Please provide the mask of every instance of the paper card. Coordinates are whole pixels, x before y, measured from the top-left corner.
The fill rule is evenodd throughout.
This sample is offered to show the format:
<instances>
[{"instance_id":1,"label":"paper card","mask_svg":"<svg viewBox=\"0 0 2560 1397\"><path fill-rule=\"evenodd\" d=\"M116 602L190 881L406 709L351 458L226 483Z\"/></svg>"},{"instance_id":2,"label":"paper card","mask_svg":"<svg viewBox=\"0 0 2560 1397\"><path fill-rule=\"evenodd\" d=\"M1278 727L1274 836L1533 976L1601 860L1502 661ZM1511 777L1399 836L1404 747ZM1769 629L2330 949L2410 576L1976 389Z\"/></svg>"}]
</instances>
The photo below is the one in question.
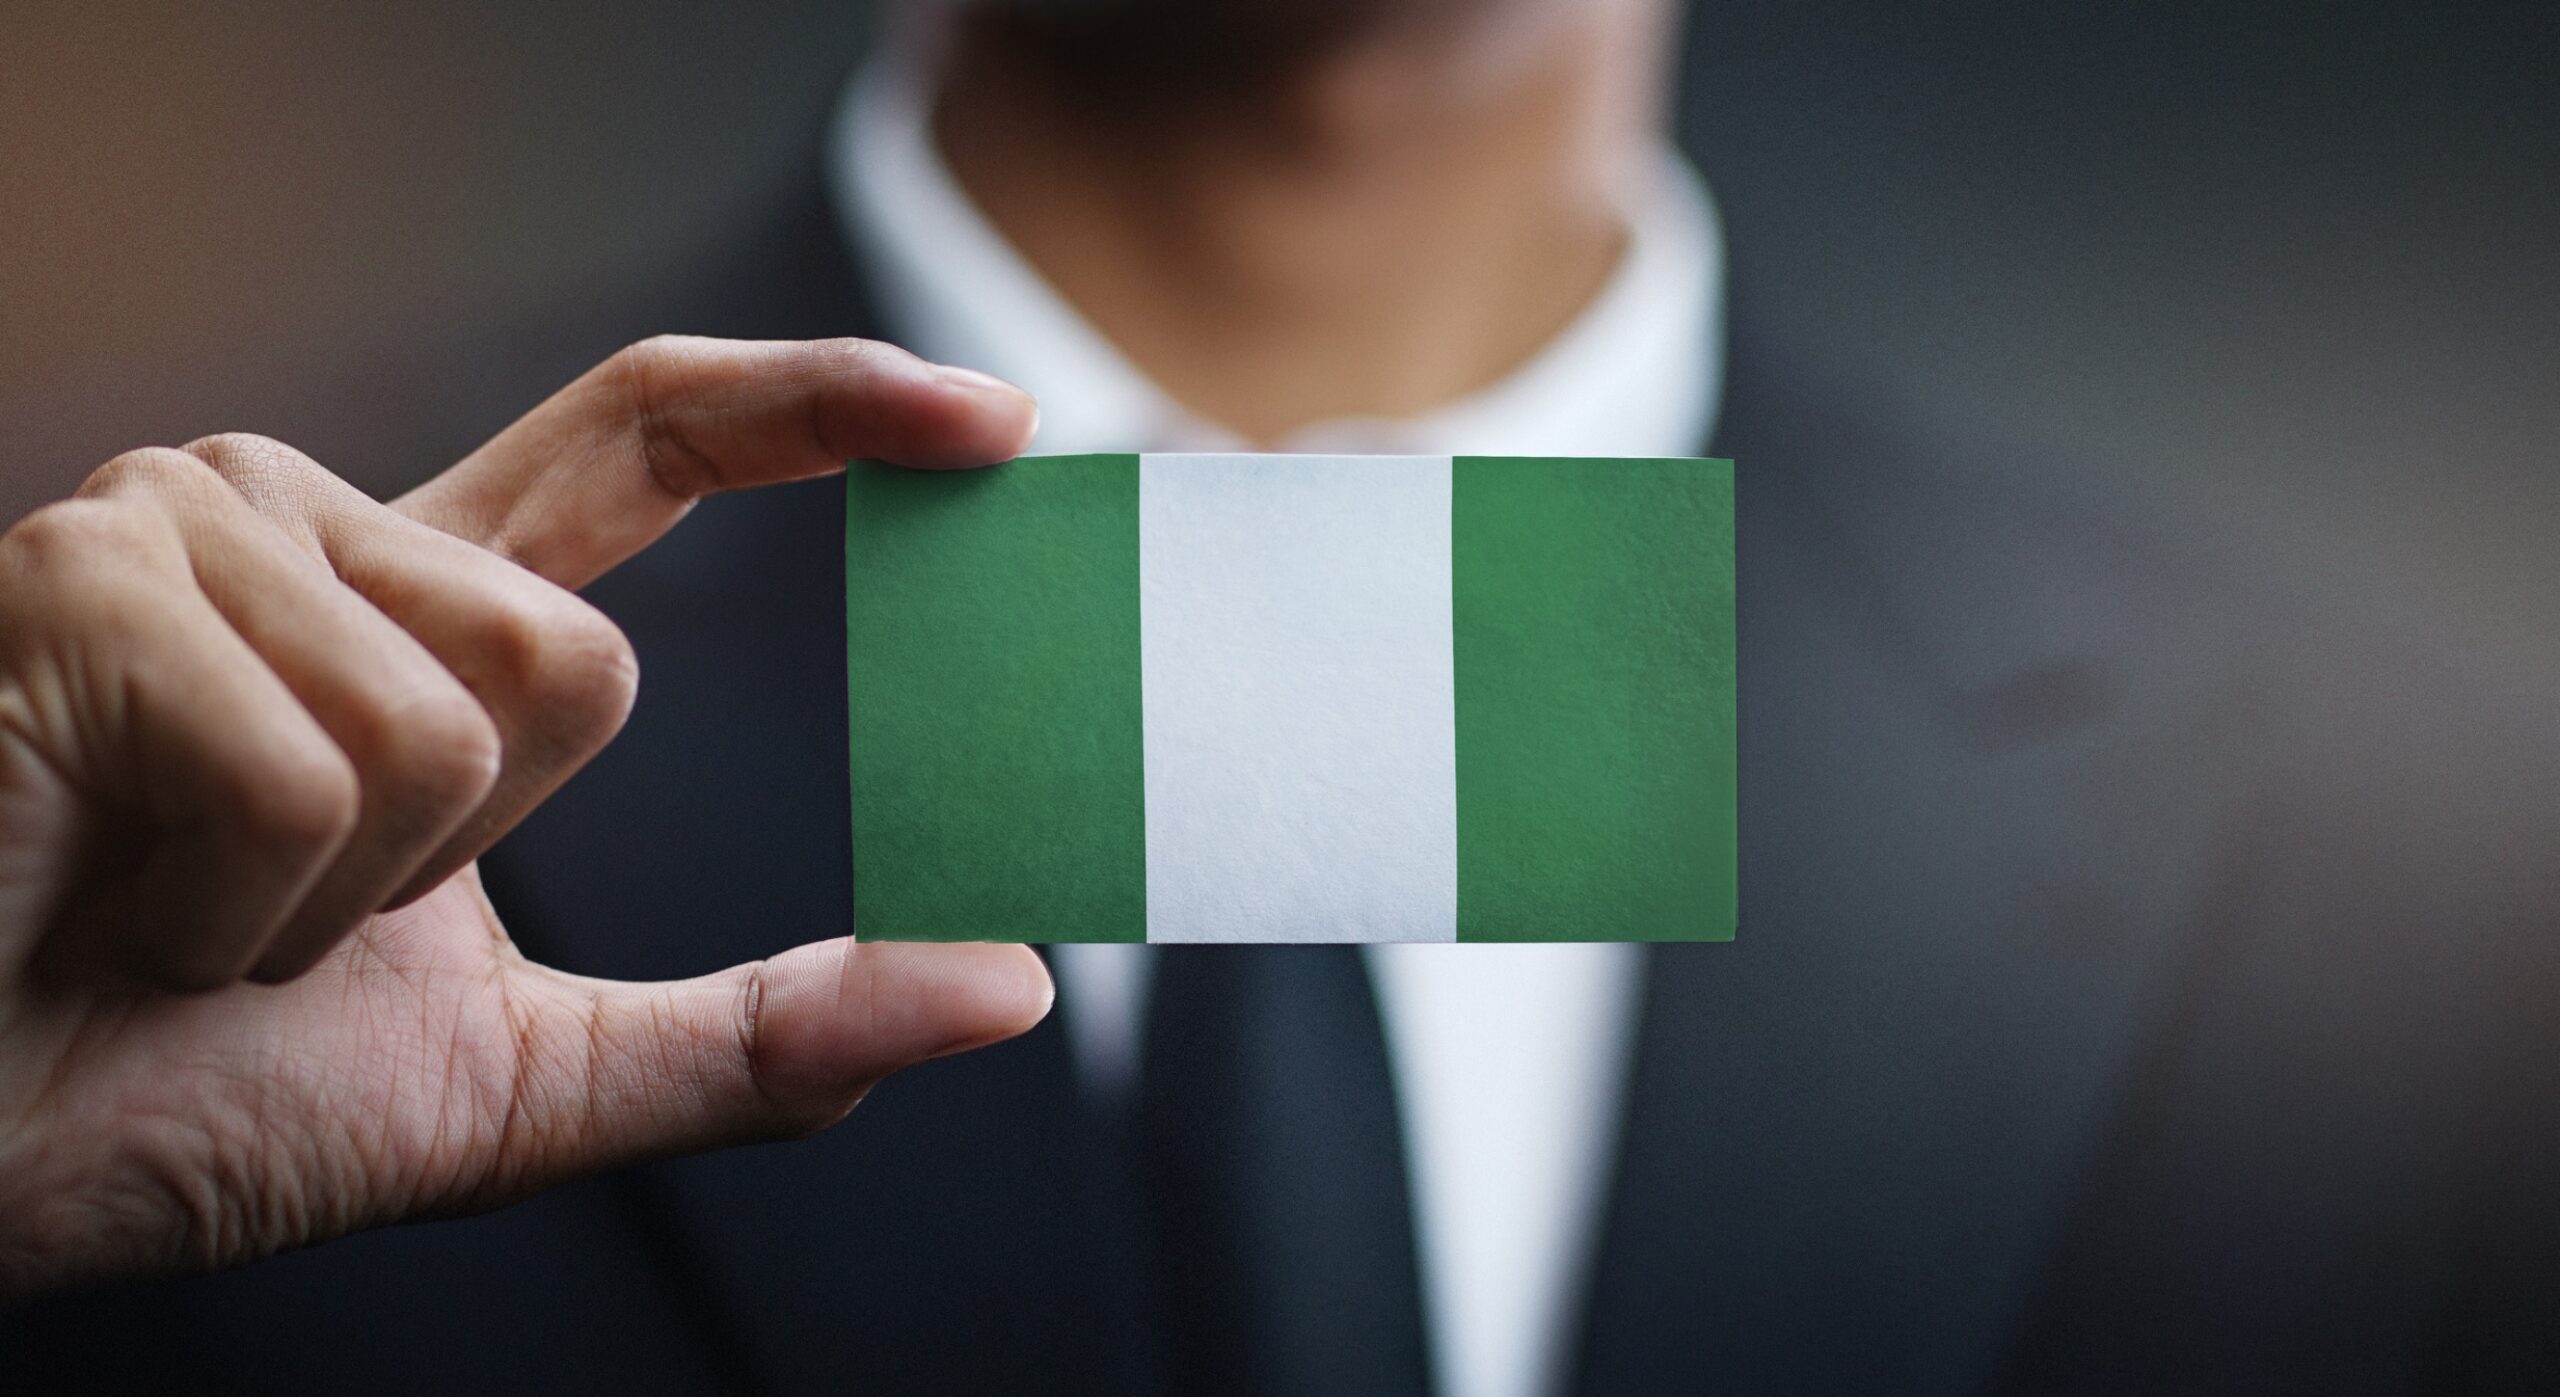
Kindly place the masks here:
<instances>
[{"instance_id":1,"label":"paper card","mask_svg":"<svg viewBox=\"0 0 2560 1397\"><path fill-rule=\"evenodd\" d=\"M1732 465L1724 460L1153 454L1032 457L980 472L921 472L857 463L848 479L847 600L856 935L869 940L1276 942L1727 940L1736 928Z\"/></svg>"}]
</instances>

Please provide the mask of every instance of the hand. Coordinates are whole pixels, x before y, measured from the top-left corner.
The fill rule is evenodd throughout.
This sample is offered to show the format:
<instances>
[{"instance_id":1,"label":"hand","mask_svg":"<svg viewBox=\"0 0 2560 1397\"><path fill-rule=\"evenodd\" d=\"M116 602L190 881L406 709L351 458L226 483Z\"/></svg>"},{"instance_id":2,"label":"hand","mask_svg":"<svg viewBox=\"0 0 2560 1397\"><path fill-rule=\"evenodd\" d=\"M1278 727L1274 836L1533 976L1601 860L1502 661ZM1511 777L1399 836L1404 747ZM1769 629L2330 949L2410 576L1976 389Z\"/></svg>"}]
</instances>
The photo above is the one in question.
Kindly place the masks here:
<instances>
[{"instance_id":1,"label":"hand","mask_svg":"<svg viewBox=\"0 0 2560 1397\"><path fill-rule=\"evenodd\" d=\"M221 1266L405 1216L480 1210L616 1163L826 1127L892 1070L1022 1032L1045 1012L1051 990L1037 959L1020 947L818 944L692 981L631 985L566 975L525 961L483 896L472 860L611 739L634 700L637 667L620 631L569 592L651 543L707 492L826 474L856 455L939 469L1004 460L1024 445L1035 410L1018 390L862 341L793 344L661 339L630 348L561 392L450 471L386 508L281 443L237 435L128 454L0 538L0 1300L109 1275Z\"/></svg>"}]
</instances>

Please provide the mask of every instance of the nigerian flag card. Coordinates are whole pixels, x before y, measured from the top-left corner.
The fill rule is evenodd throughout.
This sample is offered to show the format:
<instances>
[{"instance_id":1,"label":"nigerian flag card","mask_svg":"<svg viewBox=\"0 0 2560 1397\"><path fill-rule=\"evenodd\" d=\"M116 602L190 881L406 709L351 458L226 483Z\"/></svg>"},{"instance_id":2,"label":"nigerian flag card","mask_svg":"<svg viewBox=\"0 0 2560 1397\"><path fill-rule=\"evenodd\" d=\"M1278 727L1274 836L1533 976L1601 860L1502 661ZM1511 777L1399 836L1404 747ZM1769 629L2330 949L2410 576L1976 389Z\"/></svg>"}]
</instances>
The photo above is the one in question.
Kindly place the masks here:
<instances>
[{"instance_id":1,"label":"nigerian flag card","mask_svg":"<svg viewBox=\"0 0 2560 1397\"><path fill-rule=\"evenodd\" d=\"M864 939L1184 942L1726 940L1736 927L1733 467L1699 459L1124 454L1026 458L987 470L933 474L857 463L847 482L847 604L856 934Z\"/></svg>"}]
</instances>

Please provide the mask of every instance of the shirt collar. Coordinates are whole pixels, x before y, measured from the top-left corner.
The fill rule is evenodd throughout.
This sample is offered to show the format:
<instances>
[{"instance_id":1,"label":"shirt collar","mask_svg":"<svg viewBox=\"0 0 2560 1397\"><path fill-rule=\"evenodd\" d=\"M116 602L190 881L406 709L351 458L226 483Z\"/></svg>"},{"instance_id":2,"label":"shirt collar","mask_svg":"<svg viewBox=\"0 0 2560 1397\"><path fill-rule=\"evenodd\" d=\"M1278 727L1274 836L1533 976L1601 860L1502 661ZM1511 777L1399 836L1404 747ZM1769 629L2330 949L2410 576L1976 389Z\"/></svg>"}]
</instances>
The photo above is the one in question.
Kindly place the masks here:
<instances>
[{"instance_id":1,"label":"shirt collar","mask_svg":"<svg viewBox=\"0 0 2560 1397\"><path fill-rule=\"evenodd\" d=\"M915 353L997 374L1031 391L1043 405L1035 452L1244 450L1240 437L1174 403L1041 277L982 216L947 169L930 137L921 63L893 52L855 76L838 108L828 147L829 192L890 324ZM1706 186L1684 157L1666 144L1656 150L1625 199L1630 239L1617 267L1582 314L1520 368L1486 389L1416 417L1398 420L1358 418L1313 424L1278 445L1291 451L1456 454L1667 456L1693 454L1713 428L1722 370L1723 250L1720 222Z\"/></svg>"}]
</instances>

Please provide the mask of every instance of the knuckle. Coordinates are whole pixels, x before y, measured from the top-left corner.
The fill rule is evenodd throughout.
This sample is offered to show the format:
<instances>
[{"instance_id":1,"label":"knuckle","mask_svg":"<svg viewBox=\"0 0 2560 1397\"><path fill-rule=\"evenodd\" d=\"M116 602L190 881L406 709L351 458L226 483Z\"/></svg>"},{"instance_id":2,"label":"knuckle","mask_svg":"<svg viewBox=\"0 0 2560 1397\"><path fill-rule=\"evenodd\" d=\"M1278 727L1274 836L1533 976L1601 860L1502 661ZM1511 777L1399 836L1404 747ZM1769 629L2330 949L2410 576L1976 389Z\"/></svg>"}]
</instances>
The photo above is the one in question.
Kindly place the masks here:
<instances>
[{"instance_id":1,"label":"knuckle","mask_svg":"<svg viewBox=\"0 0 2560 1397\"><path fill-rule=\"evenodd\" d=\"M111 547L132 537L136 529L127 512L96 498L79 498L48 504L25 516L5 534L5 544L31 561L46 563L78 557L100 548Z\"/></svg>"},{"instance_id":2,"label":"knuckle","mask_svg":"<svg viewBox=\"0 0 2560 1397\"><path fill-rule=\"evenodd\" d=\"M223 432L202 437L186 444L183 451L217 472L227 476L236 470L253 470L278 464L298 457L299 453L281 441L258 434L242 432Z\"/></svg>"},{"instance_id":3,"label":"knuckle","mask_svg":"<svg viewBox=\"0 0 2560 1397\"><path fill-rule=\"evenodd\" d=\"M90 498L121 498L139 496L162 498L200 497L207 488L221 483L205 461L187 451L161 447L147 447L119 454L92 473L79 489L79 496Z\"/></svg>"},{"instance_id":4,"label":"knuckle","mask_svg":"<svg viewBox=\"0 0 2560 1397\"><path fill-rule=\"evenodd\" d=\"M353 829L360 812L361 789L353 765L335 749L316 743L239 780L232 800L246 833L262 845L296 856L335 849Z\"/></svg>"},{"instance_id":5,"label":"knuckle","mask_svg":"<svg viewBox=\"0 0 2560 1397\"><path fill-rule=\"evenodd\" d=\"M21 659L65 638L110 646L148 630L172 589L191 587L185 546L168 517L147 506L98 498L76 498L43 506L0 537L0 651Z\"/></svg>"},{"instance_id":6,"label":"knuckle","mask_svg":"<svg viewBox=\"0 0 2560 1397\"><path fill-rule=\"evenodd\" d=\"M688 336L658 335L628 346L610 362L622 412L629 422L643 466L660 488L679 499L691 499L709 491L714 471L686 439L678 415L670 411L664 385L672 378L686 377L689 366L702 358L704 341Z\"/></svg>"},{"instance_id":7,"label":"knuckle","mask_svg":"<svg viewBox=\"0 0 2560 1397\"><path fill-rule=\"evenodd\" d=\"M399 798L445 805L479 801L496 784L503 754L499 731L477 702L457 685L443 685L441 690L394 705L387 712L375 740L378 778L388 783Z\"/></svg>"},{"instance_id":8,"label":"knuckle","mask_svg":"<svg viewBox=\"0 0 2560 1397\"><path fill-rule=\"evenodd\" d=\"M317 468L301 451L277 439L251 433L229 432L205 436L187 444L183 451L201 462L213 475L263 508L305 497Z\"/></svg>"},{"instance_id":9,"label":"knuckle","mask_svg":"<svg viewBox=\"0 0 2560 1397\"><path fill-rule=\"evenodd\" d=\"M677 334L662 333L631 343L616 353L611 362L624 371L646 373L675 367L694 357L699 352L702 342L700 337Z\"/></svg>"},{"instance_id":10,"label":"knuckle","mask_svg":"<svg viewBox=\"0 0 2560 1397\"><path fill-rule=\"evenodd\" d=\"M32 597L46 589L63 601L88 604L128 593L138 564L164 562L183 550L166 517L127 501L88 496L55 502L30 513L0 538L0 570L23 584L36 579L52 579L45 586L11 585L11 596Z\"/></svg>"},{"instance_id":11,"label":"knuckle","mask_svg":"<svg viewBox=\"0 0 2560 1397\"><path fill-rule=\"evenodd\" d=\"M593 608L563 593L543 604L523 604L509 609L492 628L490 643L495 663L511 696L529 719L544 730L580 744L598 742L618 730L637 696L638 658L621 630Z\"/></svg>"}]
</instances>

